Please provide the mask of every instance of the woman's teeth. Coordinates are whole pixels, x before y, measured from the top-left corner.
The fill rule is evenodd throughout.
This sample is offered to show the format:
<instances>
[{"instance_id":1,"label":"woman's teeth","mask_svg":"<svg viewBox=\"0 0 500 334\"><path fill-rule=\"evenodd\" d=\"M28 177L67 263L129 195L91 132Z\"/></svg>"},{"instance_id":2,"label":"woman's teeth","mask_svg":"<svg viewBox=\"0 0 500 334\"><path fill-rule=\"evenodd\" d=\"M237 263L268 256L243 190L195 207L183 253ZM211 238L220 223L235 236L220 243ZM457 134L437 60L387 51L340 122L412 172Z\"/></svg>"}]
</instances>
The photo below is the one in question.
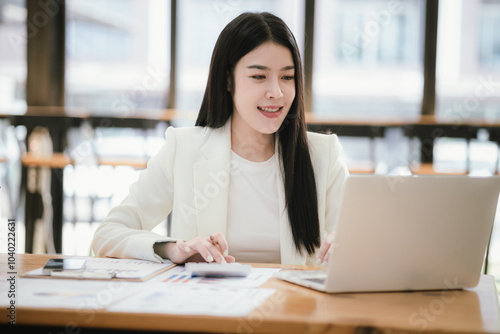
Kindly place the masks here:
<instances>
[{"instance_id":1,"label":"woman's teeth","mask_svg":"<svg viewBox=\"0 0 500 334\"><path fill-rule=\"evenodd\" d=\"M258 107L258 109L263 111L266 112L272 113L277 112L282 108L280 107L276 108L272 108Z\"/></svg>"}]
</instances>

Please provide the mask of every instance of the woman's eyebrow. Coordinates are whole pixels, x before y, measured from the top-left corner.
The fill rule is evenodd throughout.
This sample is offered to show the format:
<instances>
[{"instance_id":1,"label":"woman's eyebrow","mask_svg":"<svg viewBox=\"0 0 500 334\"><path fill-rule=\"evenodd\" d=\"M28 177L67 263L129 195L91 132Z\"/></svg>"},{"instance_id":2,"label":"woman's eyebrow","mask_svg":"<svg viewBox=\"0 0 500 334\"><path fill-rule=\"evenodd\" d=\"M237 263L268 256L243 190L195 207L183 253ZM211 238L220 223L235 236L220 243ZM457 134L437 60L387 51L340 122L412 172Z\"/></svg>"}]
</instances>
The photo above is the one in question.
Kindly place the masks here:
<instances>
[{"instance_id":1,"label":"woman's eyebrow","mask_svg":"<svg viewBox=\"0 0 500 334\"><path fill-rule=\"evenodd\" d=\"M262 65L251 65L246 68L251 69L268 70L270 70L270 68L266 66ZM281 71L284 71L296 69L294 65L290 65L282 68Z\"/></svg>"}]
</instances>

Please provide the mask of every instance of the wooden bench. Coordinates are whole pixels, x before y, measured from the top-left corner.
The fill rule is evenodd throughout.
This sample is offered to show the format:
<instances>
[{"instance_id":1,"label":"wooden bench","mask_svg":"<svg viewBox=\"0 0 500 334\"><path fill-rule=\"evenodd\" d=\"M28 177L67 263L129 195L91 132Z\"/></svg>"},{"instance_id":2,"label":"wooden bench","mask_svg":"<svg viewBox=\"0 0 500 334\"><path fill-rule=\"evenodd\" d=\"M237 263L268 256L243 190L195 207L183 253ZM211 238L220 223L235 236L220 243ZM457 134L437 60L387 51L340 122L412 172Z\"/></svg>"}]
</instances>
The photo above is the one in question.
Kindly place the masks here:
<instances>
[{"instance_id":1,"label":"wooden bench","mask_svg":"<svg viewBox=\"0 0 500 334\"><path fill-rule=\"evenodd\" d=\"M54 153L50 156L45 157L41 157L32 153L27 152L21 159L23 165L27 167L38 167L59 168L63 168L74 163L70 157L63 153Z\"/></svg>"},{"instance_id":2,"label":"wooden bench","mask_svg":"<svg viewBox=\"0 0 500 334\"><path fill-rule=\"evenodd\" d=\"M145 169L147 166L147 159L143 158L119 158L103 157L98 159L97 161L99 166L104 165L116 167L119 166L127 166L132 167L136 169Z\"/></svg>"},{"instance_id":3,"label":"wooden bench","mask_svg":"<svg viewBox=\"0 0 500 334\"><path fill-rule=\"evenodd\" d=\"M62 153L54 153L50 156L45 157L41 157L29 152L27 152L22 158L21 160L24 166L29 167L63 168L69 165L75 165L74 160L66 154ZM107 157L97 158L97 165L104 165L116 167L117 166L129 166L138 169L144 169L147 165L147 159L143 158L125 158ZM4 162L1 157L0 162Z\"/></svg>"},{"instance_id":4,"label":"wooden bench","mask_svg":"<svg viewBox=\"0 0 500 334\"><path fill-rule=\"evenodd\" d=\"M466 175L467 173L468 172L452 171L448 172L444 171L436 171L433 164L431 163L423 163L411 169L410 169L413 174L420 175Z\"/></svg>"},{"instance_id":5,"label":"wooden bench","mask_svg":"<svg viewBox=\"0 0 500 334\"><path fill-rule=\"evenodd\" d=\"M352 174L372 174L376 171L375 170L370 168L368 169L361 168L355 167L348 167L349 173Z\"/></svg>"}]
</instances>

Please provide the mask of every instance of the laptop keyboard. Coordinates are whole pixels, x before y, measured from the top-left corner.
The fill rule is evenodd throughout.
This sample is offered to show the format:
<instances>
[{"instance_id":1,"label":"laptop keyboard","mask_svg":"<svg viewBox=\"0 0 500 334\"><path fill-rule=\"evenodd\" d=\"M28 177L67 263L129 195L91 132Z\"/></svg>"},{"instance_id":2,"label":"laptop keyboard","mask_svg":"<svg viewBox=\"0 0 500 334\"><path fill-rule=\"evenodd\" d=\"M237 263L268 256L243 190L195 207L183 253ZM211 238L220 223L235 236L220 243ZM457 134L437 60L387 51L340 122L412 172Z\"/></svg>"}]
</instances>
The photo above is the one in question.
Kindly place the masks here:
<instances>
[{"instance_id":1,"label":"laptop keyboard","mask_svg":"<svg viewBox=\"0 0 500 334\"><path fill-rule=\"evenodd\" d=\"M303 279L309 281L316 283L323 284L325 284L326 278L326 272L323 270L315 270L311 271L305 271L301 273L303 275Z\"/></svg>"},{"instance_id":2,"label":"laptop keyboard","mask_svg":"<svg viewBox=\"0 0 500 334\"><path fill-rule=\"evenodd\" d=\"M315 283L324 284L325 284L325 279L324 277L322 278L307 278L304 280L310 281Z\"/></svg>"}]
</instances>

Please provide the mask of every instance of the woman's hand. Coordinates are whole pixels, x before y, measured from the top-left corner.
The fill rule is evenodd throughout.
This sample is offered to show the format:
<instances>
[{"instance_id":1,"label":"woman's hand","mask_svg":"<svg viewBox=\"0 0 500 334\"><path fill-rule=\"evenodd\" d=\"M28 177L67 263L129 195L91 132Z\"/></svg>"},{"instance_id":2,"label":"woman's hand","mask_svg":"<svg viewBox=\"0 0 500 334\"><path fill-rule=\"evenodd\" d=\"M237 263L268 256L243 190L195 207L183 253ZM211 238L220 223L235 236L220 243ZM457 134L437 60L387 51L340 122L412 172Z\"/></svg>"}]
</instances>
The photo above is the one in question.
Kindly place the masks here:
<instances>
[{"instance_id":1,"label":"woman's hand","mask_svg":"<svg viewBox=\"0 0 500 334\"><path fill-rule=\"evenodd\" d=\"M173 262L179 264L189 262L214 262L225 264L235 262L235 258L228 255L228 244L224 237L221 233L215 233L214 235L207 237L197 237L187 242L179 239L177 242L170 242L165 245L167 258Z\"/></svg>"},{"instance_id":2,"label":"woman's hand","mask_svg":"<svg viewBox=\"0 0 500 334\"><path fill-rule=\"evenodd\" d=\"M335 232L331 232L322 243L318 252L318 254L316 258L316 261L320 264L328 262L329 258L329 256L333 247Z\"/></svg>"}]
</instances>

